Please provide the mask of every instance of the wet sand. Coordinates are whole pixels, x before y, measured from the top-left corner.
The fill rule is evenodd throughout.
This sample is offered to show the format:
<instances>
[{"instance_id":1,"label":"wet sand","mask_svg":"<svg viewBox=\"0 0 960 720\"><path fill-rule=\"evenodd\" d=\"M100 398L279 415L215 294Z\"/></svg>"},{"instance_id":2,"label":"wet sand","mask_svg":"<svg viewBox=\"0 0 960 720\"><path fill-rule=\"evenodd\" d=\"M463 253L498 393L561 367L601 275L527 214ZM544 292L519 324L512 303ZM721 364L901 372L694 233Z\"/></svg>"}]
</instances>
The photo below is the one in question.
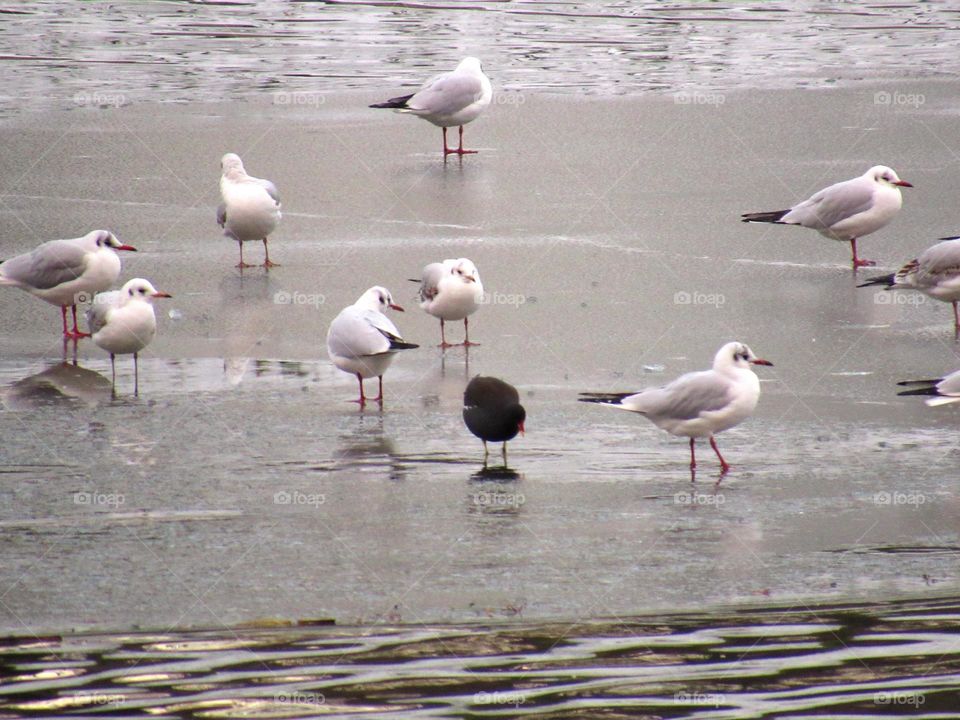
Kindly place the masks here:
<instances>
[{"instance_id":1,"label":"wet sand","mask_svg":"<svg viewBox=\"0 0 960 720\"><path fill-rule=\"evenodd\" d=\"M479 613L530 618L584 618L722 603L864 598L957 592L956 411L894 396L898 379L936 376L960 366L947 305L853 287L873 271L850 272L848 247L799 228L744 226L740 212L780 208L882 161L914 184L895 223L861 242L861 253L891 271L955 227L957 87L947 82L903 82L820 90L593 98L517 93L466 129L476 156L441 161L440 131L418 120L366 109L380 94L348 91L296 102L148 103L28 113L0 122L0 173L7 181L0 217L4 255L104 226L141 251L125 258L124 277L145 276L175 297L161 308L160 333L141 359L141 395L133 399L131 366L120 361L119 398L109 398L109 359L87 340L79 345L78 365L99 375L59 373L53 384L28 380L61 358L57 309L8 289L0 328L4 475L0 624L9 629L74 626L195 625L265 617L424 621L472 619ZM714 457L704 446L696 485L690 483L685 443L636 418L576 403L577 391L638 389L708 365L719 345L735 337L771 361L756 417L719 438L733 471L715 488ZM386 285L408 311L394 318L407 339L423 346L398 358L387 376L384 412L351 404L356 383L325 360L324 337L331 317L373 283ZM250 172L277 182L285 216L270 246L277 269L236 271L237 246L221 237L214 221L221 154L240 152ZM440 351L438 324L415 307L413 278L427 261L459 256L474 259L492 299L470 322L477 349ZM519 387L528 412L527 435L511 444L511 474L480 477L481 448L458 418L463 385L474 373L500 375ZM876 93L923 96L922 105L884 104Z\"/></svg>"}]
</instances>

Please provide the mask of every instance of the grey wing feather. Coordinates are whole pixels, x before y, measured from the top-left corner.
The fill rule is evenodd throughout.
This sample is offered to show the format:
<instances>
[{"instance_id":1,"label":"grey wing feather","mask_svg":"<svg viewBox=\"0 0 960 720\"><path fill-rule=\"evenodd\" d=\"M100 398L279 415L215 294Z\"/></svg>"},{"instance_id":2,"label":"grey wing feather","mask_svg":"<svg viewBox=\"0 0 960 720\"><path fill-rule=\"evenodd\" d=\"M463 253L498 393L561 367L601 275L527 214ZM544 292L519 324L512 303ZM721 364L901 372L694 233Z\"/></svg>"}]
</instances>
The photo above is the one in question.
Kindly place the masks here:
<instances>
[{"instance_id":1,"label":"grey wing feather","mask_svg":"<svg viewBox=\"0 0 960 720\"><path fill-rule=\"evenodd\" d=\"M872 183L862 181L860 177L855 179L835 184L816 193L809 199L792 208L790 212L782 218L782 222L797 224L816 229L826 229L845 219L866 211L873 205L873 187Z\"/></svg>"},{"instance_id":2,"label":"grey wing feather","mask_svg":"<svg viewBox=\"0 0 960 720\"><path fill-rule=\"evenodd\" d=\"M938 382L936 386L938 392L943 395L952 396L960 396L960 371L955 371Z\"/></svg>"},{"instance_id":3,"label":"grey wing feather","mask_svg":"<svg viewBox=\"0 0 960 720\"><path fill-rule=\"evenodd\" d=\"M920 284L927 279L935 280L960 274L960 240L949 240L937 244L924 251L917 259L917 280Z\"/></svg>"},{"instance_id":4,"label":"grey wing feather","mask_svg":"<svg viewBox=\"0 0 960 720\"><path fill-rule=\"evenodd\" d=\"M628 408L645 414L652 419L665 418L680 420L688 420L696 418L705 412L721 410L729 404L730 400L729 384L711 371L703 371L682 376L666 386L647 390L623 400L622 404Z\"/></svg>"},{"instance_id":5,"label":"grey wing feather","mask_svg":"<svg viewBox=\"0 0 960 720\"><path fill-rule=\"evenodd\" d=\"M226 220L227 210L226 203L220 203L217 209L217 219L218 225L222 228L226 225Z\"/></svg>"},{"instance_id":6,"label":"grey wing feather","mask_svg":"<svg viewBox=\"0 0 960 720\"><path fill-rule=\"evenodd\" d=\"M106 292L98 293L93 299L90 306L86 312L86 318L89 330L93 335L106 325L107 319L107 314L114 308L119 306L121 297L121 292L117 290Z\"/></svg>"},{"instance_id":7,"label":"grey wing feather","mask_svg":"<svg viewBox=\"0 0 960 720\"><path fill-rule=\"evenodd\" d=\"M454 114L472 104L482 93L483 88L479 79L471 75L457 74L452 73L441 76L415 94L407 103L407 107L415 111L441 116Z\"/></svg>"},{"instance_id":8,"label":"grey wing feather","mask_svg":"<svg viewBox=\"0 0 960 720\"><path fill-rule=\"evenodd\" d=\"M398 330L391 320L381 313L375 310L364 310L361 317L387 339L403 340Z\"/></svg>"},{"instance_id":9,"label":"grey wing feather","mask_svg":"<svg viewBox=\"0 0 960 720\"><path fill-rule=\"evenodd\" d=\"M42 244L33 251L10 259L0 265L0 275L25 286L43 290L52 288L75 279L82 275L85 269L85 260L86 252L81 247L69 241L57 240Z\"/></svg>"},{"instance_id":10,"label":"grey wing feather","mask_svg":"<svg viewBox=\"0 0 960 720\"><path fill-rule=\"evenodd\" d=\"M276 203L279 208L281 203L278 191L275 185L270 180L256 178L256 180L263 186L271 197Z\"/></svg>"},{"instance_id":11,"label":"grey wing feather","mask_svg":"<svg viewBox=\"0 0 960 720\"><path fill-rule=\"evenodd\" d=\"M425 301L433 299L436 295L438 290L438 286L445 272L445 268L443 264L438 262L427 264L423 269L420 292L420 297L421 301Z\"/></svg>"}]
</instances>

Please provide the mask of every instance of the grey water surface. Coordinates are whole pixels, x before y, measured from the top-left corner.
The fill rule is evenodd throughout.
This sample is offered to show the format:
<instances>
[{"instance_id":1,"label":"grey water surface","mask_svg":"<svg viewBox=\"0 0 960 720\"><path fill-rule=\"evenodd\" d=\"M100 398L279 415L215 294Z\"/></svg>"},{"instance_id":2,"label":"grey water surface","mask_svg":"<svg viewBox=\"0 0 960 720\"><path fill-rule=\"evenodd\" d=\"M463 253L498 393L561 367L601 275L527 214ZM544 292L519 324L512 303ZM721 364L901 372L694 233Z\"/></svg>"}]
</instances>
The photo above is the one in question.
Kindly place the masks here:
<instances>
[{"instance_id":1,"label":"grey water surface","mask_svg":"<svg viewBox=\"0 0 960 720\"><path fill-rule=\"evenodd\" d=\"M815 612L819 602L850 603L879 618L890 600L958 595L958 410L895 396L899 380L937 376L960 367L948 304L856 286L875 271L850 272L848 247L799 228L741 224L740 213L781 208L882 162L914 184L893 224L861 242L860 252L888 273L958 226L958 13L948 5L775 4L477 3L458 9L431 9L428 3L35 3L2 7L0 62L6 70L0 105L0 252L5 258L48 240L106 226L140 251L124 257L124 279L141 275L175 297L158 303L159 335L140 358L140 394L134 397L130 358L119 358L116 394L111 391L109 358L88 340L63 348L57 309L12 288L0 292L0 628L26 638L77 629L232 628L218 639L235 637L237 623L331 619L361 628L418 623L497 623L584 622L735 604L749 615L773 604ZM718 484L715 456L701 443L698 474L691 479L686 444L637 417L575 402L580 391L639 389L709 365L716 348L731 338L747 342L775 367L758 369L764 391L755 417L718 438L732 471ZM354 405L356 383L325 359L325 329L338 311L375 283L387 286L408 312L393 317L406 338L422 348L401 354L385 378L384 409ZM439 130L419 120L366 108L449 66L468 51L482 57L499 95L487 113L465 129L474 156L441 160ZM236 270L237 250L215 226L220 155L238 151L250 172L278 184L285 217L270 243L275 269ZM417 308L413 279L427 262L462 255L477 263L490 300L470 321L475 348L440 351L438 323ZM510 443L509 470L482 472L482 447L459 420L463 386L476 373L499 375L518 386L528 413L527 433Z\"/></svg>"}]
</instances>

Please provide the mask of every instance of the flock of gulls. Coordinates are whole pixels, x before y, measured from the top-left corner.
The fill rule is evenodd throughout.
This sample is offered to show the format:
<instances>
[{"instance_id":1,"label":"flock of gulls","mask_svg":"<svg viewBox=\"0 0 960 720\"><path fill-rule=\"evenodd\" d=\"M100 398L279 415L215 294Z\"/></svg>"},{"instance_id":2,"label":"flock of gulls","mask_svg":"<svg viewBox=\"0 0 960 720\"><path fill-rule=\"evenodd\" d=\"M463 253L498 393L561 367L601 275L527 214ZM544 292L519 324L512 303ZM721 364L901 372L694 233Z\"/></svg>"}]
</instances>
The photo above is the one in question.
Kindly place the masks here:
<instances>
[{"instance_id":1,"label":"flock of gulls","mask_svg":"<svg viewBox=\"0 0 960 720\"><path fill-rule=\"evenodd\" d=\"M111 290L121 274L120 251L136 251L105 230L96 230L76 239L48 241L31 251L0 263L0 285L17 287L61 309L63 338L75 342L87 336L110 355L114 387L116 385L115 355L134 355L135 395L138 391L138 355L156 335L155 299L172 297L141 277L129 280L118 290ZM719 459L722 477L730 468L717 446L715 435L744 421L753 413L760 395L760 382L752 367L770 365L742 342L728 342L717 351L710 370L688 373L665 385L630 393L582 393L580 400L641 414L666 432L690 439L690 469L696 469L695 439L706 438ZM913 186L889 167L877 165L860 176L830 186L786 210L743 214L743 222L797 225L815 230L829 239L850 243L853 269L876 264L858 256L857 241L887 225L902 207L901 188ZM332 319L327 336L328 355L337 368L358 378L360 407L370 400L383 404L383 377L397 353L419 347L406 341L386 311L403 311L386 288L374 285ZM467 57L454 70L429 80L415 93L369 106L418 116L443 129L443 157L476 153L463 147L463 126L477 118L492 101L492 87L477 58ZM265 269L278 265L270 260L268 240L281 220L281 201L274 182L248 175L240 156L230 152L221 157L221 201L216 218L225 236L239 243L241 268L252 267L243 261L244 242L263 242ZM464 347L470 347L469 318L482 304L484 290L477 267L466 257L427 264L418 280L421 309L440 320L441 348L449 348L445 323L464 321ZM500 442L506 467L506 443L524 431L526 414L515 388L499 378L476 376L465 387L463 418L468 429L484 442L484 465L488 458L487 442ZM955 332L960 335L960 238L945 238L892 274L872 278L858 287L881 286L889 290L910 289L953 305ZM944 378L904 382L903 395L928 395L931 406L960 400L960 371ZM364 393L364 379L378 378L378 396L369 399ZM86 305L87 333L80 330L77 320L77 305ZM447 128L459 127L459 147L448 147ZM68 327L67 310L72 312L72 327Z\"/></svg>"}]
</instances>

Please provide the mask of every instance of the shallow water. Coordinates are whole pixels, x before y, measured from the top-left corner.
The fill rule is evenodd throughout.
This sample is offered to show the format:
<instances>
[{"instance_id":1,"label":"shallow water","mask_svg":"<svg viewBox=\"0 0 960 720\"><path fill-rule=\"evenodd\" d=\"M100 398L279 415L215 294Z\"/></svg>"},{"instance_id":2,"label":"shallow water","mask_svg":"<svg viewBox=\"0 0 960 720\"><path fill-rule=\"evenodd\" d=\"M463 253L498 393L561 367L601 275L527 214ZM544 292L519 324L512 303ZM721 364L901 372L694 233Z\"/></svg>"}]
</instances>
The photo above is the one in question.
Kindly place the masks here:
<instances>
[{"instance_id":1,"label":"shallow water","mask_svg":"<svg viewBox=\"0 0 960 720\"><path fill-rule=\"evenodd\" d=\"M960 679L957 634L960 611L955 599L873 605L774 607L749 612L724 610L701 614L596 619L587 623L533 623L400 626L388 623L375 627L269 626L159 633L102 633L10 639L0 651L3 662L0 708L8 718L57 713L88 716L281 717L369 715L386 718L497 717L639 717L708 719L817 716L871 718L896 716L955 717Z\"/></svg>"},{"instance_id":2,"label":"shallow water","mask_svg":"<svg viewBox=\"0 0 960 720\"><path fill-rule=\"evenodd\" d=\"M125 258L124 277L145 276L175 297L160 306L160 334L141 359L140 396L133 397L130 359L119 360L117 394L111 393L109 360L88 341L62 349L56 309L7 289L0 327L0 627L20 635L89 629L228 627L260 618L337 620L353 647L372 628L419 639L411 623L459 622L470 643L484 643L487 619L516 623L521 635L546 622L580 624L641 613L708 608L702 632L729 623L717 604L740 603L750 626L769 604L862 603L879 624L891 599L959 593L956 410L895 396L895 381L952 371L960 354L943 304L854 287L873 271L849 272L847 248L797 228L743 226L739 213L783 206L882 161L915 184L894 224L861 242L861 252L889 271L956 227L957 85L936 78L955 71L955 13L943 4L859 8L814 2L777 11L777 32L752 35L775 11L720 6L670 6L558 5L495 3L457 12L311 3L203 5L166 2L145 22L130 22L126 6L71 5L69 22L51 17L59 3L29 5L0 25L0 61L10 66L0 126L0 234L3 256L104 225L141 251ZM776 365L760 370L764 391L756 416L719 439L733 470L719 485L710 448L700 448L701 470L691 484L686 444L637 419L575 402L580 391L637 389L707 365L718 346L736 337ZM479 155L442 163L435 127L365 107L471 48L423 41L447 34L476 44L506 99L466 130ZM422 349L403 354L387 374L384 411L352 405L356 384L326 361L322 341L332 316L372 283L386 284L408 311L396 323ZM278 182L285 216L271 246L279 269L236 271L236 248L221 238L214 222L220 155L238 151L252 172ZM416 308L412 278L427 261L463 254L476 261L492 300L470 322L477 348L439 351L437 324ZM511 443L509 471L482 472L480 444L461 427L463 384L475 373L499 375L518 386L528 412L527 435ZM585 43L594 38L673 32L679 49L668 61ZM723 684L733 718L790 706L790 696L771 680L765 706ZM636 709L662 714L676 686L634 693L633 675L612 685ZM797 713L808 712L819 692L816 672L802 680ZM761 64L733 53L738 37L771 51ZM932 620L937 650L952 636L952 605L945 620ZM713 692L731 668L719 667L695 692ZM458 713L483 688L452 689ZM774 652L784 662L803 664L802 646ZM868 718L875 687L853 690ZM568 677L544 694L525 703L555 702ZM907 671L890 635L883 657ZM571 715L591 689L557 702ZM606 677L593 649L576 659ZM848 53L869 59L843 69L833 60ZM314 641L287 630L274 645ZM577 634L590 649L602 633L588 628ZM553 49L524 56L518 40ZM439 658L437 677L464 672ZM240 31L210 27L227 15ZM126 640L98 634L112 652ZM228 704L225 713L272 711ZM957 687L944 659L944 688Z\"/></svg>"}]
</instances>

